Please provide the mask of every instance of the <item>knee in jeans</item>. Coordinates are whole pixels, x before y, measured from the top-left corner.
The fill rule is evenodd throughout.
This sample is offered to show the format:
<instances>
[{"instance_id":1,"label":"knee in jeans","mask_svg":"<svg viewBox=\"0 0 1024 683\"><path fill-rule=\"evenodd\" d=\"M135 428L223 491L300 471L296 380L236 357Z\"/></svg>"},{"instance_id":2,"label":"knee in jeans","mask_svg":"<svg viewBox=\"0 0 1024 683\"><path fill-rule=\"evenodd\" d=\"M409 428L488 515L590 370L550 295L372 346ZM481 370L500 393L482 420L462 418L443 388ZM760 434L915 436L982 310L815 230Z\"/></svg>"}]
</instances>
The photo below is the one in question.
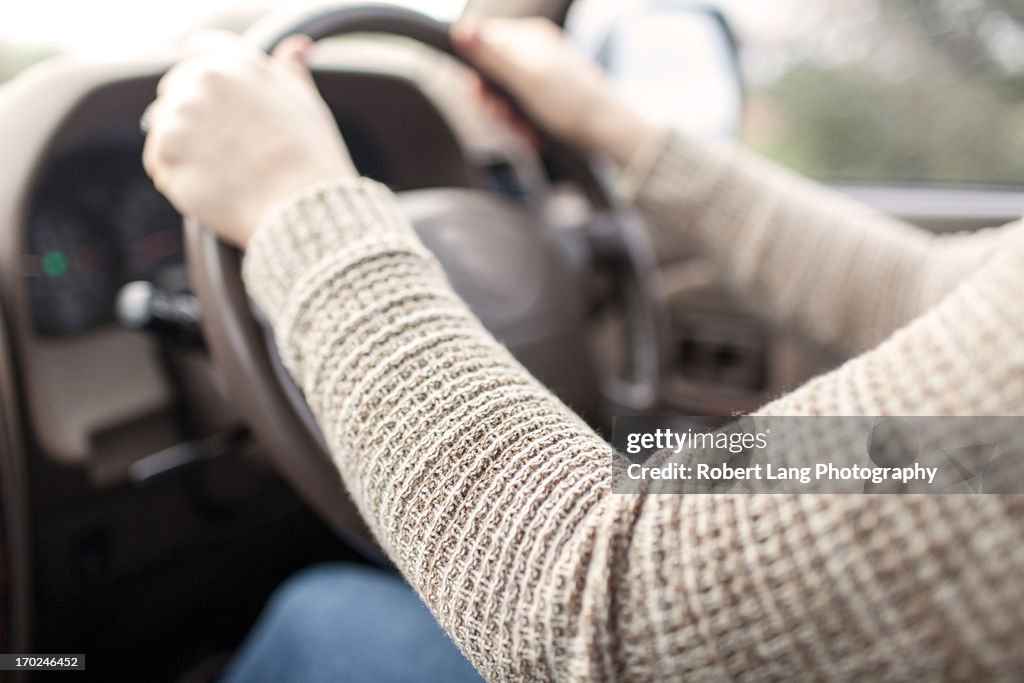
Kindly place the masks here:
<instances>
[{"instance_id":1,"label":"knee in jeans","mask_svg":"<svg viewBox=\"0 0 1024 683\"><path fill-rule=\"evenodd\" d=\"M374 580L374 575L378 570L357 565L332 565L327 564L313 566L302 570L289 578L277 589L271 598L268 607L278 621L282 619L299 623L308 623L310 616L325 609L329 604L336 607L348 601L354 595L359 595L360 591L359 586Z\"/></svg>"}]
</instances>

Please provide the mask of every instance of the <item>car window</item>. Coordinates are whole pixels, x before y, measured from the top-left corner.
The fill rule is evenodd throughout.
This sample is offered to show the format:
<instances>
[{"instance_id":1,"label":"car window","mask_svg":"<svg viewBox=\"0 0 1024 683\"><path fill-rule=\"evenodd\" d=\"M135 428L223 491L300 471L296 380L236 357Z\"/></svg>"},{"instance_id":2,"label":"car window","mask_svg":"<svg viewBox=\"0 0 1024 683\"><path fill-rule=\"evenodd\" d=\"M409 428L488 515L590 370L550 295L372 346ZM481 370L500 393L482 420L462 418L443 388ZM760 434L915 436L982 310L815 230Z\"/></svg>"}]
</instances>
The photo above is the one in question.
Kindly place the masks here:
<instances>
[{"instance_id":1,"label":"car window","mask_svg":"<svg viewBox=\"0 0 1024 683\"><path fill-rule=\"evenodd\" d=\"M831 180L1004 185L1024 185L1024 0L772 0L719 0L722 7L734 21L743 46L743 63L749 89L744 128L745 142L767 156L812 177Z\"/></svg>"},{"instance_id":2,"label":"car window","mask_svg":"<svg viewBox=\"0 0 1024 683\"><path fill-rule=\"evenodd\" d=\"M714 0L733 21L742 45L748 98L743 130L744 141L757 151L804 174L824 180L1024 185L1024 52L1024 0ZM204 24L240 28L279 3L272 0L164 0L141 3L131 0L39 0L0 3L0 81L6 80L40 59L63 52L119 57L142 53ZM466 0L395 0L444 20L460 14Z\"/></svg>"},{"instance_id":3,"label":"car window","mask_svg":"<svg viewBox=\"0 0 1024 683\"><path fill-rule=\"evenodd\" d=\"M194 29L206 26L242 30L268 11L278 7L296 5L282 0L100 0L33 0L29 2L12 1L0 2L0 82L7 80L37 61L56 54L66 53L99 58L130 58L149 53L160 46L172 44ZM467 0L384 0L388 4L406 6L443 20L451 20L460 15ZM307 5L323 5L319 0L302 0Z\"/></svg>"}]
</instances>

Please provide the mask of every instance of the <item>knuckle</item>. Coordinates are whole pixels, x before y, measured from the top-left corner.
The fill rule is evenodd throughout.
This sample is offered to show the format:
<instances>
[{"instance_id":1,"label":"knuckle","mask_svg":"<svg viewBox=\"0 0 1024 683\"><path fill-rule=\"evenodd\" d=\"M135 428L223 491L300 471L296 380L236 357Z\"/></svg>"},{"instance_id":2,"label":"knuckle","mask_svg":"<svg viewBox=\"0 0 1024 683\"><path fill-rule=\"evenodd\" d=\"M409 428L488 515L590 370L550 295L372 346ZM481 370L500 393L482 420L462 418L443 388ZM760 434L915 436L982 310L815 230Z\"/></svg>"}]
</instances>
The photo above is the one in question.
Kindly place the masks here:
<instances>
[{"instance_id":1,"label":"knuckle","mask_svg":"<svg viewBox=\"0 0 1024 683\"><path fill-rule=\"evenodd\" d=\"M183 120L189 120L201 116L202 110L202 103L198 98L192 97L187 97L179 100L170 107L169 113L173 118Z\"/></svg>"},{"instance_id":2,"label":"knuckle","mask_svg":"<svg viewBox=\"0 0 1024 683\"><path fill-rule=\"evenodd\" d=\"M228 81L229 75L226 68L222 65L218 64L207 64L198 69L196 76L196 80L199 85L203 87L219 87Z\"/></svg>"},{"instance_id":3,"label":"knuckle","mask_svg":"<svg viewBox=\"0 0 1024 683\"><path fill-rule=\"evenodd\" d=\"M169 166L161 160L162 150L154 143L147 141L143 151L142 162L145 171L153 181L155 185L159 187L164 180Z\"/></svg>"},{"instance_id":4,"label":"knuckle","mask_svg":"<svg viewBox=\"0 0 1024 683\"><path fill-rule=\"evenodd\" d=\"M150 177L155 178L156 174L157 166L154 159L153 143L149 139L143 147L142 162L144 169Z\"/></svg>"},{"instance_id":5,"label":"knuckle","mask_svg":"<svg viewBox=\"0 0 1024 683\"><path fill-rule=\"evenodd\" d=\"M144 162L147 158L149 162L154 168L176 164L180 159L180 153L182 146L182 141L180 133L173 129L162 129L154 132L148 140L144 149Z\"/></svg>"},{"instance_id":6,"label":"knuckle","mask_svg":"<svg viewBox=\"0 0 1024 683\"><path fill-rule=\"evenodd\" d=\"M182 62L169 69L159 81L156 90L158 97L162 97L169 92L177 89L176 85L187 75L191 65L187 62Z\"/></svg>"}]
</instances>

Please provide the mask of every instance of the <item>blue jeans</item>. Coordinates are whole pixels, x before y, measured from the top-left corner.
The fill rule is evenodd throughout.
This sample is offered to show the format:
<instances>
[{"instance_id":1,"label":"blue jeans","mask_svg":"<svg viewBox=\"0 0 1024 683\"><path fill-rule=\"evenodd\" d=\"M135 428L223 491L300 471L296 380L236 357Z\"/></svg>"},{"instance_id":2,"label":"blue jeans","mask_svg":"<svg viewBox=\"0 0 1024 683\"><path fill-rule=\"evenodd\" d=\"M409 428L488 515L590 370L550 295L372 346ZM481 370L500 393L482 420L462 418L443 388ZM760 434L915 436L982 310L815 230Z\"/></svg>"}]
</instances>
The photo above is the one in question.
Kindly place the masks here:
<instances>
[{"instance_id":1,"label":"blue jeans","mask_svg":"<svg viewBox=\"0 0 1024 683\"><path fill-rule=\"evenodd\" d=\"M482 679L442 630L415 593L396 575L386 571L357 565L322 565L303 571L288 580L275 592L257 623L226 670L222 683L280 682L317 683L324 681L394 682L435 681L449 683L478 682Z\"/></svg>"}]
</instances>

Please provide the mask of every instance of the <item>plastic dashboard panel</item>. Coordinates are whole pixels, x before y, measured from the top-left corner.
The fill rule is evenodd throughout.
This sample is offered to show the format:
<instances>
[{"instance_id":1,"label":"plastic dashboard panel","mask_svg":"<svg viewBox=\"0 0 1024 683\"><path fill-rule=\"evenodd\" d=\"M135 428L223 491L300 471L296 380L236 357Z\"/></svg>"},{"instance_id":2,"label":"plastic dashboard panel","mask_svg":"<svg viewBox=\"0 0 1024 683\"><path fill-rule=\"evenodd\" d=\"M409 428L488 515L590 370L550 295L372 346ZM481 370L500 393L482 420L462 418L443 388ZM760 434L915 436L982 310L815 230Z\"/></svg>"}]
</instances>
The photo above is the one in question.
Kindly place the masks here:
<instances>
[{"instance_id":1,"label":"plastic dashboard panel","mask_svg":"<svg viewBox=\"0 0 1024 683\"><path fill-rule=\"evenodd\" d=\"M0 133L0 153L6 161L6 171L0 179L0 293L28 423L44 453L66 462L84 462L90 459L94 432L172 408L175 399L150 338L111 326L64 338L47 338L34 333L21 261L25 248L25 232L35 185L50 158L67 150L90 144L114 131L142 146L137 120L155 93L155 86L168 64L163 62L126 65L94 65L58 62L35 69L0 91L0 118L6 122ZM472 187L478 185L456 136L432 102L413 81L401 75L342 69L322 69L317 72L318 85L333 109L363 171L401 191L431 186Z\"/></svg>"}]
</instances>

